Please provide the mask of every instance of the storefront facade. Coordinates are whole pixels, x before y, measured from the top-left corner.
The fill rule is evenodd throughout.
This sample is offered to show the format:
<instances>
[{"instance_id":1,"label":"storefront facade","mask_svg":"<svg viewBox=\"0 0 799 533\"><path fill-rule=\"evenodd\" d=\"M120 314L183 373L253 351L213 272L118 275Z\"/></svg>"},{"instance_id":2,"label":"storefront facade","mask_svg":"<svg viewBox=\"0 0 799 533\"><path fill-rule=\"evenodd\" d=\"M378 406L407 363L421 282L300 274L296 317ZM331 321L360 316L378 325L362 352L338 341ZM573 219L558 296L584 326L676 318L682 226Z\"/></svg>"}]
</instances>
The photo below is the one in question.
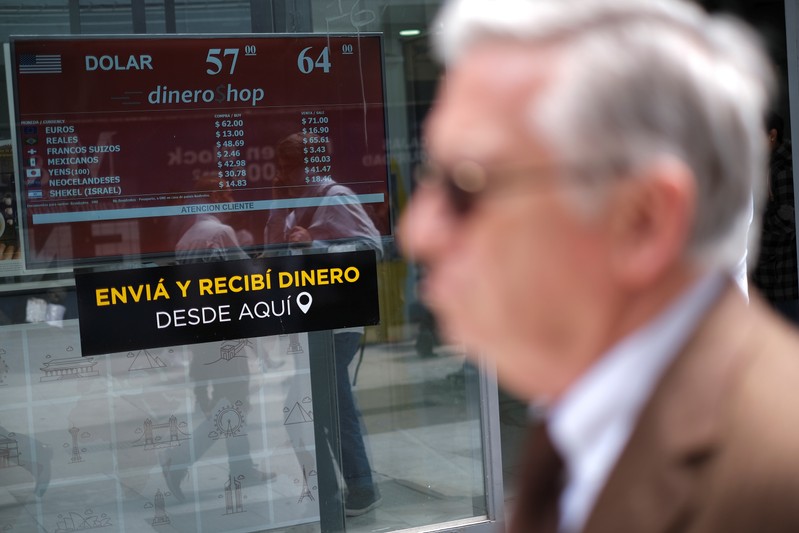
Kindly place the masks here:
<instances>
[{"instance_id":1,"label":"storefront facade","mask_svg":"<svg viewBox=\"0 0 799 533\"><path fill-rule=\"evenodd\" d=\"M526 409L500 392L489 369L474 367L455 346L441 344L434 319L417 298L416 285L423 273L399 256L393 227L413 189L412 173L422 157L421 130L442 72L429 53L429 34L441 1L347 0L72 0L4 1L0 1L5 104L0 107L0 195L3 200L0 264L0 531L346 531L494 531L504 519L506 497L526 425ZM794 1L707 6L736 11L764 31L782 78L778 107L790 124L799 125L787 97L796 91L798 51L791 46L799 18ZM347 186L345 209L361 223L299 248L287 232L275 238L273 222L286 227L305 210L327 208L332 182ZM363 502L347 501L364 486L373 491ZM271 300L248 298L269 284ZM231 305L240 327L226 324ZM299 182L285 181L296 170Z\"/></svg>"}]
</instances>

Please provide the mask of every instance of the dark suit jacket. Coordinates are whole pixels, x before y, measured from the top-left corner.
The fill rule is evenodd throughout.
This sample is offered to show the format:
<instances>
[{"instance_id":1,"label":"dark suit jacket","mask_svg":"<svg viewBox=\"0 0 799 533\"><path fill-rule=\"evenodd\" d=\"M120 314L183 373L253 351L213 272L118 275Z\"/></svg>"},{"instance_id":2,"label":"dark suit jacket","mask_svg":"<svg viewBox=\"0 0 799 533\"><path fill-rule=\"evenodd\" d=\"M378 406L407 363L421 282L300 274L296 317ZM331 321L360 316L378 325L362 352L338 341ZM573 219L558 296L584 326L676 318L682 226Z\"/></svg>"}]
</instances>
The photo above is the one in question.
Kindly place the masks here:
<instances>
[{"instance_id":1,"label":"dark suit jacket","mask_svg":"<svg viewBox=\"0 0 799 533\"><path fill-rule=\"evenodd\" d=\"M632 434L589 515L583 533L754 533L799 533L799 335L773 313L756 295L748 307L735 286L729 285L704 319L693 336L666 372L644 408Z\"/></svg>"}]
</instances>

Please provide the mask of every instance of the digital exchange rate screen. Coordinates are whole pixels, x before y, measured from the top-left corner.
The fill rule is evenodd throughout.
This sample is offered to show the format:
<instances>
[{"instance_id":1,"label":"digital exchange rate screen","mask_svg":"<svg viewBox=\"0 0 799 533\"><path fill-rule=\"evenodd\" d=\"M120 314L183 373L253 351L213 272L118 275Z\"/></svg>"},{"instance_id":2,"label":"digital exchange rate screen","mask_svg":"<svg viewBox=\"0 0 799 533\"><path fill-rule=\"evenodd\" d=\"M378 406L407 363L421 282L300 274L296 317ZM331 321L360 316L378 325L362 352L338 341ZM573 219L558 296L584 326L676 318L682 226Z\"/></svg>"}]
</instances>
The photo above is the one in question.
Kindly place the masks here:
<instances>
[{"instance_id":1,"label":"digital exchange rate screen","mask_svg":"<svg viewBox=\"0 0 799 533\"><path fill-rule=\"evenodd\" d=\"M26 263L29 267L64 266L98 260L172 254L181 235L199 216L210 216L235 230L235 244L254 250L274 242L264 243L264 226L271 210L324 205L325 185L339 183L352 191L348 201L359 202L382 234L390 233L387 185L386 134L381 39L379 35L363 35L40 39L12 38L11 45L20 185Z\"/></svg>"}]
</instances>

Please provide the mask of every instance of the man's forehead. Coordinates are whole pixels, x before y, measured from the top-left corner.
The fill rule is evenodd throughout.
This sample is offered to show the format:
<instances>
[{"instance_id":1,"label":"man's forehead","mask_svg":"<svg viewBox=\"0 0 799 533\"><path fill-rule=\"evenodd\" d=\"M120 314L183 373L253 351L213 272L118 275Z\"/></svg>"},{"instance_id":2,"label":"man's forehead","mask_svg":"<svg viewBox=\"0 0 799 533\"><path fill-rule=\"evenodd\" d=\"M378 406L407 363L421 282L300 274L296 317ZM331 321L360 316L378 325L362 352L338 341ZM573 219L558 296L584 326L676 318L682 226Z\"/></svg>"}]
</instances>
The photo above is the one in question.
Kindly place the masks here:
<instances>
[{"instance_id":1,"label":"man's forehead","mask_svg":"<svg viewBox=\"0 0 799 533\"><path fill-rule=\"evenodd\" d=\"M520 143L526 143L531 132L530 113L535 96L552 77L553 53L521 43L498 41L479 45L469 50L448 72L439 92L438 99L427 125L426 135L428 147L433 154L443 158L467 157L480 161L504 157Z\"/></svg>"},{"instance_id":2,"label":"man's forehead","mask_svg":"<svg viewBox=\"0 0 799 533\"><path fill-rule=\"evenodd\" d=\"M514 86L542 78L548 69L540 68L546 63L553 61L558 51L553 45L537 44L516 40L497 38L497 39L478 42L470 46L453 65L452 71L482 72L486 68L493 73L486 81L493 82L498 88L505 85Z\"/></svg>"}]
</instances>

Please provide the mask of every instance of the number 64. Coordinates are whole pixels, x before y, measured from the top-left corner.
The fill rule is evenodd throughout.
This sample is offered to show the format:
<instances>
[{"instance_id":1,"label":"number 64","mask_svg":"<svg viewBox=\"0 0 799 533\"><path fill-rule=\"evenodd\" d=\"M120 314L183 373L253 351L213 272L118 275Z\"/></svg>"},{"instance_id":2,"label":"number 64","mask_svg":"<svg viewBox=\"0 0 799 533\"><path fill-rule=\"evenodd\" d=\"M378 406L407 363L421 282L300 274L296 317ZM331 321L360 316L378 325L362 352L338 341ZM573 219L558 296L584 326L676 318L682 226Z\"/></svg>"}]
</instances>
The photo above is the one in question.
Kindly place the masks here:
<instances>
[{"instance_id":1,"label":"number 64","mask_svg":"<svg viewBox=\"0 0 799 533\"><path fill-rule=\"evenodd\" d=\"M326 45L315 61L308 55L312 48L313 47L305 47L299 54L297 60L297 65L300 72L304 74L309 74L316 68L321 68L326 73L330 72L331 64L329 57L329 49Z\"/></svg>"}]
</instances>

